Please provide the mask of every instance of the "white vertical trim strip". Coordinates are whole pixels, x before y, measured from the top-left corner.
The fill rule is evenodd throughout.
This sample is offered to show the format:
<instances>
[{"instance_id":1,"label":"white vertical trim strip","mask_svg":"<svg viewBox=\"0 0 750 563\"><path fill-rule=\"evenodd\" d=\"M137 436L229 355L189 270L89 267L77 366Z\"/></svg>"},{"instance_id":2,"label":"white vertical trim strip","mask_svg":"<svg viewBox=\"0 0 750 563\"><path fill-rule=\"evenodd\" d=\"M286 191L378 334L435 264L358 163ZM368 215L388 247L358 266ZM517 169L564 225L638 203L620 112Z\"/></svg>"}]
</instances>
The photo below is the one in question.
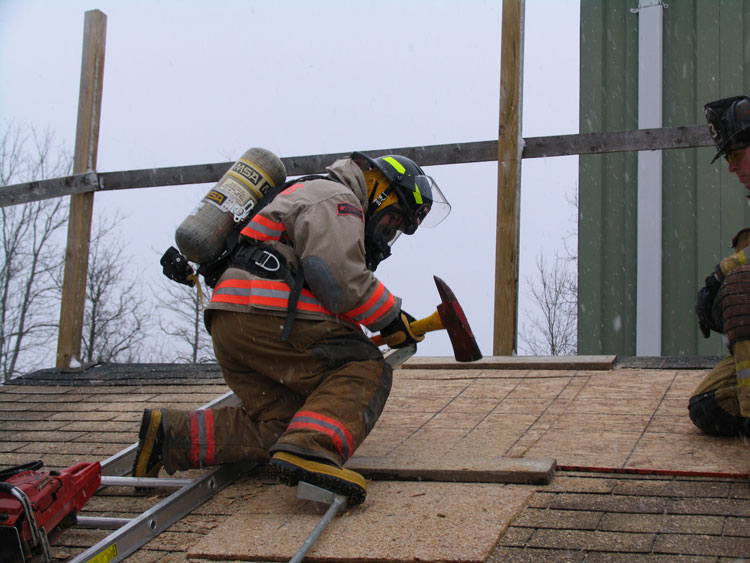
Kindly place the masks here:
<instances>
[{"instance_id":1,"label":"white vertical trim strip","mask_svg":"<svg viewBox=\"0 0 750 563\"><path fill-rule=\"evenodd\" d=\"M662 286L662 150L638 152L637 257L637 286L636 355L641 356L661 356L662 300L661 296ZM663 3L651 0L639 0L639 64L638 87L638 126L642 128L662 128Z\"/></svg>"}]
</instances>

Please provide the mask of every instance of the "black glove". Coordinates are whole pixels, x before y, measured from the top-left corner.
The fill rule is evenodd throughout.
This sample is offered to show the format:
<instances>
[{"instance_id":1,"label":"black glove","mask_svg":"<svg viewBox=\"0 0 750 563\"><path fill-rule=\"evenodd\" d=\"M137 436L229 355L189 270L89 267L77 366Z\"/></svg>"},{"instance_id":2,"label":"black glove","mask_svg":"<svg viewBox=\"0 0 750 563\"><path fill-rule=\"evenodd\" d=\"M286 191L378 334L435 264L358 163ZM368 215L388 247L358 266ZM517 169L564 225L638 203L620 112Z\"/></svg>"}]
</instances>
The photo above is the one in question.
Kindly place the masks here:
<instances>
[{"instance_id":1,"label":"black glove","mask_svg":"<svg viewBox=\"0 0 750 563\"><path fill-rule=\"evenodd\" d=\"M379 332L383 338L384 342L392 348L402 348L407 346L424 340L424 335L416 335L412 332L410 324L416 321L412 316L401 309L394 319Z\"/></svg>"},{"instance_id":2,"label":"black glove","mask_svg":"<svg viewBox=\"0 0 750 563\"><path fill-rule=\"evenodd\" d=\"M705 286L699 290L696 300L695 311L699 320L699 327L704 338L709 338L711 330L721 333L721 327L716 327L712 314L712 308L722 282L724 277L719 266L717 266L712 274L707 277L705 281Z\"/></svg>"},{"instance_id":3,"label":"black glove","mask_svg":"<svg viewBox=\"0 0 750 563\"><path fill-rule=\"evenodd\" d=\"M170 247L161 258L160 263L162 265L164 275L170 279L179 283L192 287L194 286L194 281L188 277L194 274L194 270L185 257L174 247Z\"/></svg>"}]
</instances>

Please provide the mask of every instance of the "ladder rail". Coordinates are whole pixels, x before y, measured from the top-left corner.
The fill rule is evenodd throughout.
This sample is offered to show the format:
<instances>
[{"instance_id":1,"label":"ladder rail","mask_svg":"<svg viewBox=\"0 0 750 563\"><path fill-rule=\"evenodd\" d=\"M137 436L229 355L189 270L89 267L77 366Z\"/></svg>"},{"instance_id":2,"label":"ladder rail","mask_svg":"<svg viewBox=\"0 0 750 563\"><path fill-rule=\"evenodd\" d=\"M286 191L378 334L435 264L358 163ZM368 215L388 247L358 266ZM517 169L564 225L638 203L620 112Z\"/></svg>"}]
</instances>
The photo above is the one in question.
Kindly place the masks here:
<instances>
[{"instance_id":1,"label":"ladder rail","mask_svg":"<svg viewBox=\"0 0 750 563\"><path fill-rule=\"evenodd\" d=\"M216 467L195 478L190 485L184 486L172 494L97 543L86 551L69 560L69 563L83 563L94 560L98 563L111 562L116 563L129 555L183 517L255 466L255 462L248 464L229 464Z\"/></svg>"},{"instance_id":2,"label":"ladder rail","mask_svg":"<svg viewBox=\"0 0 750 563\"><path fill-rule=\"evenodd\" d=\"M103 476L122 476L131 472L138 445L138 441L129 446L105 460L101 463ZM232 391L228 391L222 395L198 408L201 409L217 408L221 406L235 406L240 404L240 401Z\"/></svg>"}]
</instances>

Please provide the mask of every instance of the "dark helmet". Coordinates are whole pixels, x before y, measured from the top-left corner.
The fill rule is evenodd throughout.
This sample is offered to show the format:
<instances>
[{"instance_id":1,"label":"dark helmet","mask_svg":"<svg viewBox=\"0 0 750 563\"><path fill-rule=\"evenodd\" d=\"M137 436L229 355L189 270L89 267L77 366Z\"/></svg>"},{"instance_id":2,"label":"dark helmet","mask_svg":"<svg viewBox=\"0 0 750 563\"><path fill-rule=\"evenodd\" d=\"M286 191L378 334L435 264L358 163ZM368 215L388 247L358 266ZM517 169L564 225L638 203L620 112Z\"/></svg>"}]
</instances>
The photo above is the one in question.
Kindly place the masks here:
<instances>
[{"instance_id":1,"label":"dark helmet","mask_svg":"<svg viewBox=\"0 0 750 563\"><path fill-rule=\"evenodd\" d=\"M746 96L737 96L718 100L705 104L704 109L706 118L711 136L718 150L712 161L734 150L740 149L750 145L750 98Z\"/></svg>"},{"instance_id":2,"label":"dark helmet","mask_svg":"<svg viewBox=\"0 0 750 563\"><path fill-rule=\"evenodd\" d=\"M374 271L379 262L391 255L390 248L401 233L412 235L421 224L428 228L438 225L449 213L452 208L433 179L425 174L421 167L408 158L398 155L388 155L374 159L356 151L351 158L364 164L363 168L370 167L363 172L367 181L368 201L365 223L365 243L368 267Z\"/></svg>"}]
</instances>

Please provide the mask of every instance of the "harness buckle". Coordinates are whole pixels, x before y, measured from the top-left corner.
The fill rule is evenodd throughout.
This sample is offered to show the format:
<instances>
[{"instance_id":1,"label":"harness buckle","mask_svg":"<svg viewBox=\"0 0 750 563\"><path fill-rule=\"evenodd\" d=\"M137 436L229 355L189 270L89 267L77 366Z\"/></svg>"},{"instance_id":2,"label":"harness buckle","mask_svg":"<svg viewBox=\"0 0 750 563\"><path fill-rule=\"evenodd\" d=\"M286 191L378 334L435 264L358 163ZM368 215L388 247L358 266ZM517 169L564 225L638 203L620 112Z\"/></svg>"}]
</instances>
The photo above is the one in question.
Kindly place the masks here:
<instances>
[{"instance_id":1,"label":"harness buckle","mask_svg":"<svg viewBox=\"0 0 750 563\"><path fill-rule=\"evenodd\" d=\"M259 259L253 261L259 267L269 272L275 272L281 269L281 264L277 256L269 251L263 250L260 255ZM272 259L275 263L275 267L272 262L270 266L269 265Z\"/></svg>"}]
</instances>

